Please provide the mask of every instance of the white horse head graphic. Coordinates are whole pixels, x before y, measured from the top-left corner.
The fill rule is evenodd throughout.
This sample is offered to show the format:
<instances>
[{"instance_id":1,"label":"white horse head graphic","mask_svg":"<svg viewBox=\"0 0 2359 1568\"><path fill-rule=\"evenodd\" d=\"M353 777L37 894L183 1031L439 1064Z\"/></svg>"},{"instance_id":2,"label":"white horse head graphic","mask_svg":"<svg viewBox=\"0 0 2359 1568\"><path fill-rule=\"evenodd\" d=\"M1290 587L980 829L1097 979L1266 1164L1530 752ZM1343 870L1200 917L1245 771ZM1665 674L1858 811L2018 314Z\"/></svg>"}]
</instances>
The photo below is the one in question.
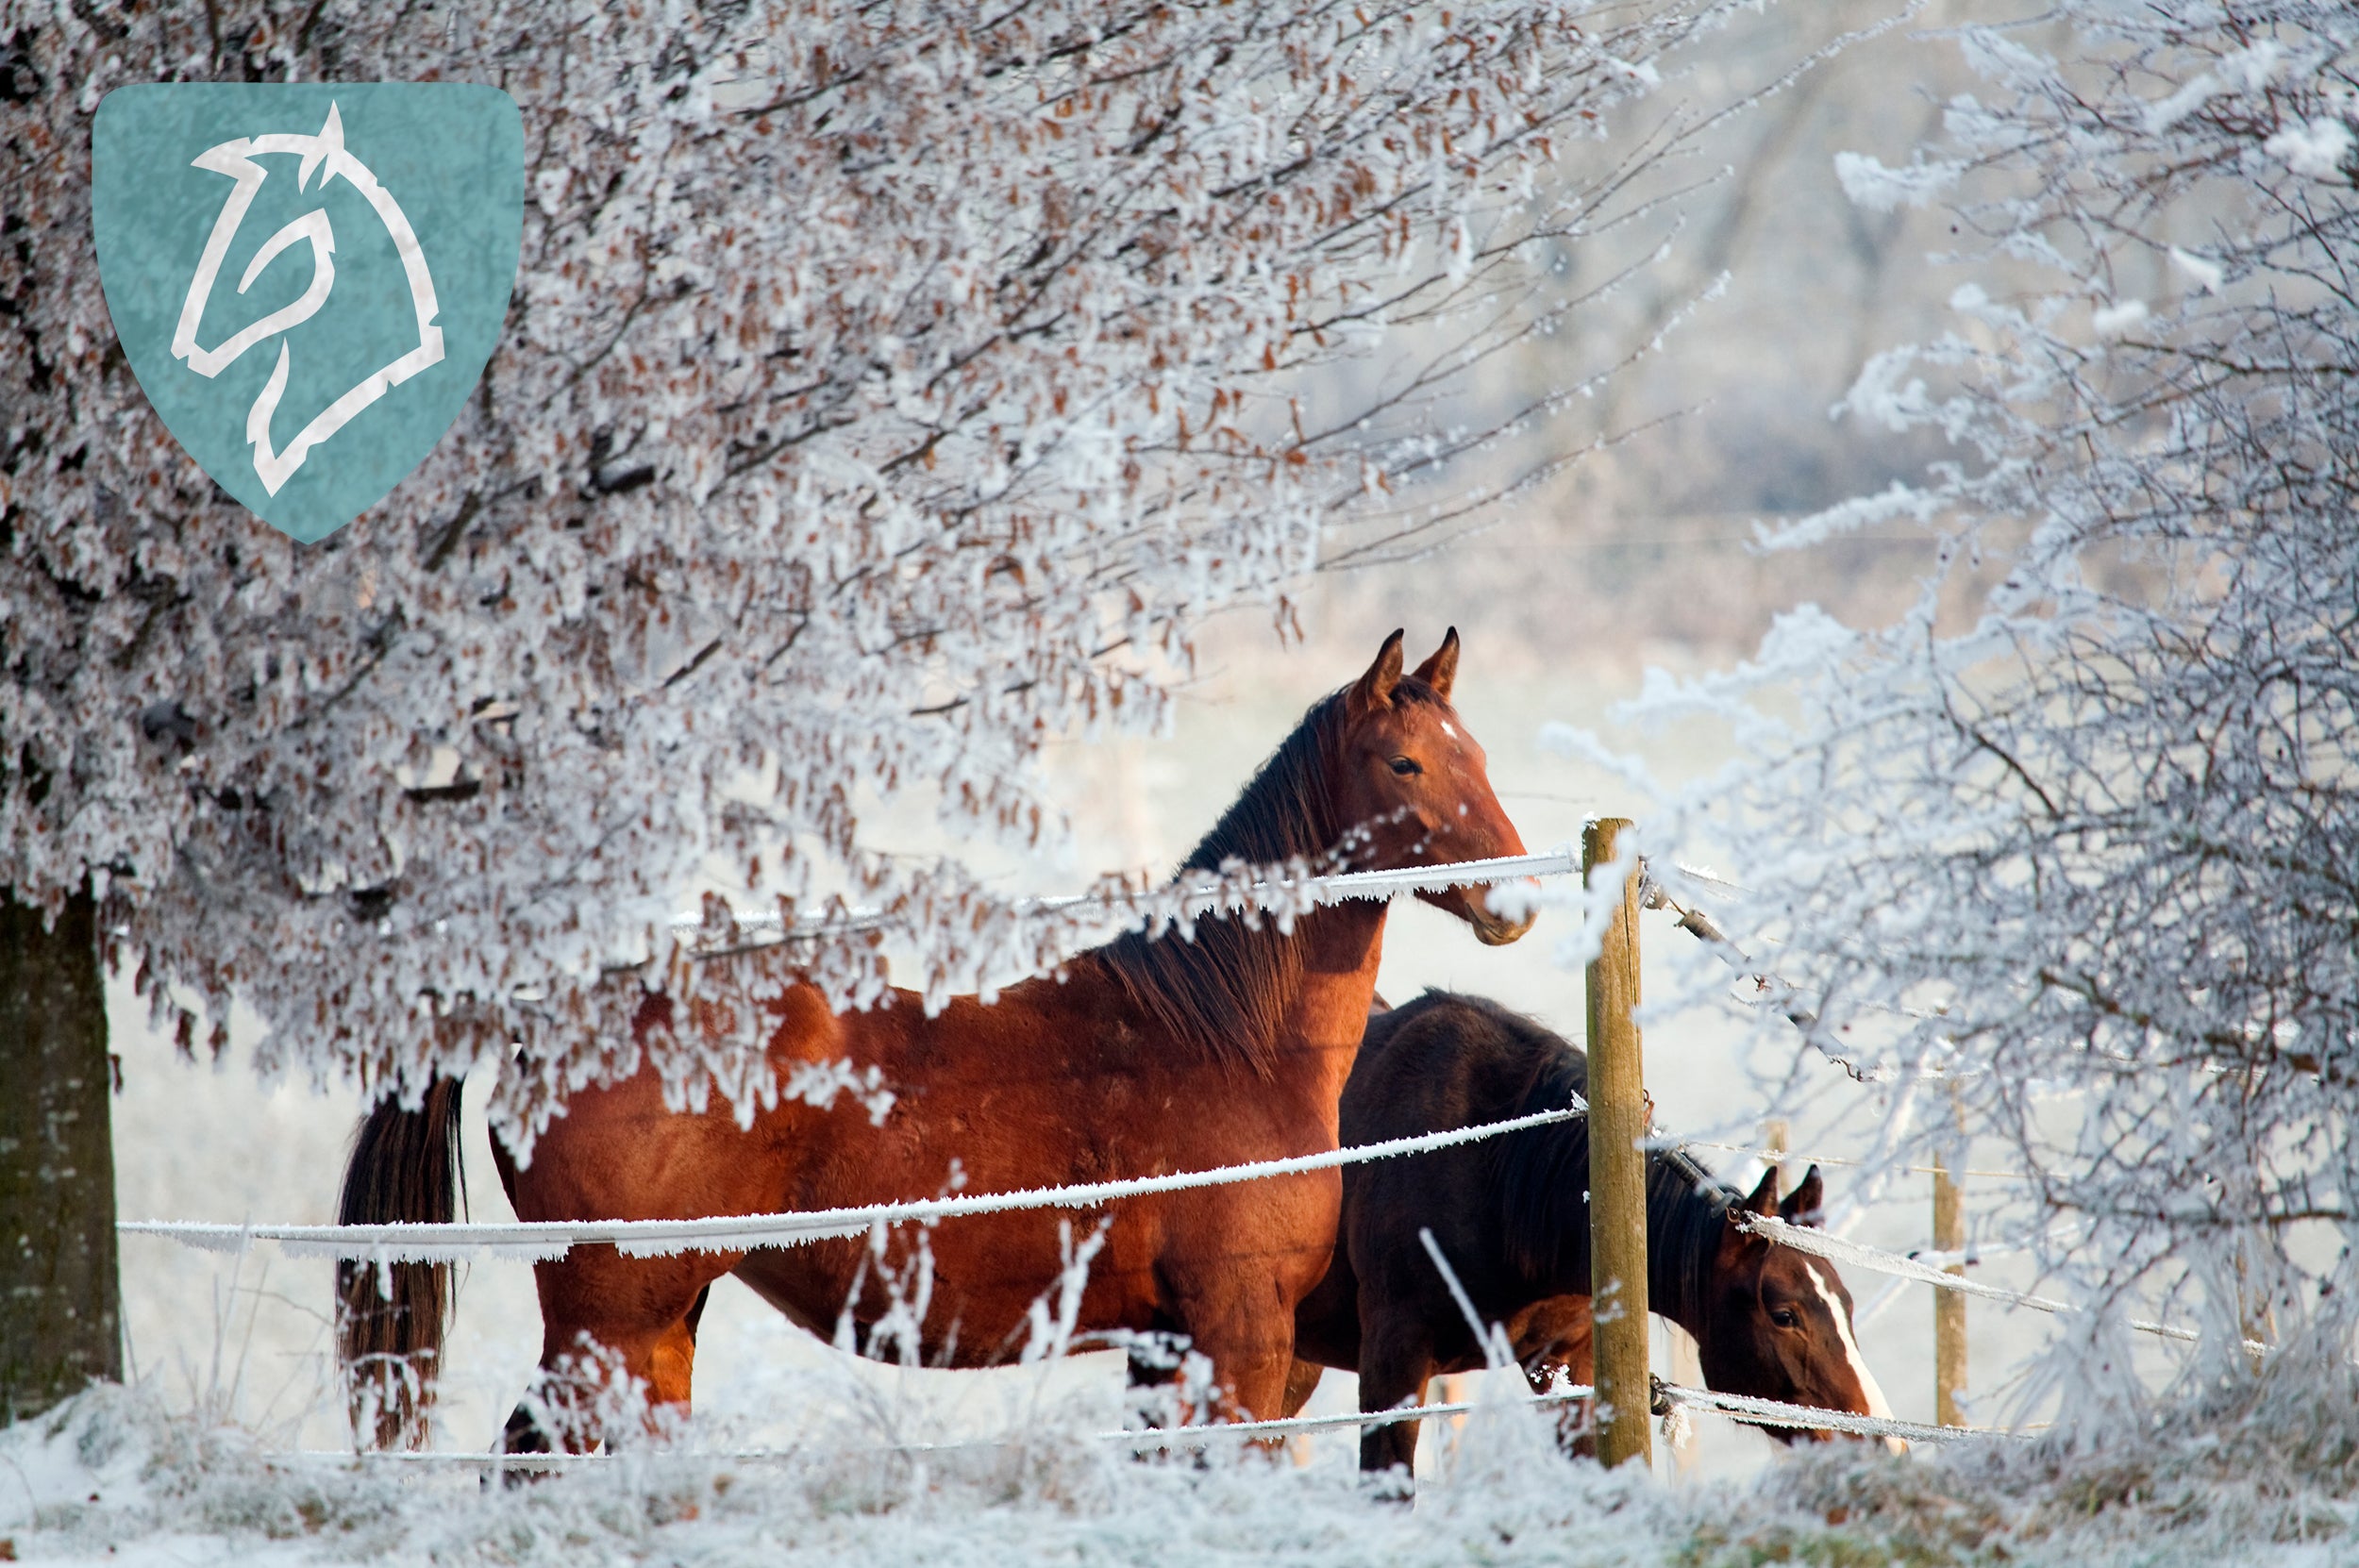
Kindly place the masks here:
<instances>
[{"instance_id":1,"label":"white horse head graphic","mask_svg":"<svg viewBox=\"0 0 2359 1568\"><path fill-rule=\"evenodd\" d=\"M171 352L197 375L210 379L254 346L276 335L280 339L276 369L247 415L246 437L254 448L254 466L267 492L275 496L310 453L390 389L444 358L434 286L417 238L402 209L367 167L344 149L340 115L332 102L325 125L317 135L283 133L222 142L192 160L192 166L226 175L236 181L212 228L177 322ZM242 295L278 253L308 240L315 265L310 284L296 300L255 321L209 351L196 342L198 329L220 268L267 172L255 158L270 153L299 156L297 191L309 192L313 175L325 166L319 191L340 175L366 201L384 225L403 265L416 319L417 345L352 386L301 429L282 450L273 448L271 423L288 381L290 351L284 335L321 310L334 284L334 236L326 210L318 207L284 225L257 250L237 287Z\"/></svg>"}]
</instances>

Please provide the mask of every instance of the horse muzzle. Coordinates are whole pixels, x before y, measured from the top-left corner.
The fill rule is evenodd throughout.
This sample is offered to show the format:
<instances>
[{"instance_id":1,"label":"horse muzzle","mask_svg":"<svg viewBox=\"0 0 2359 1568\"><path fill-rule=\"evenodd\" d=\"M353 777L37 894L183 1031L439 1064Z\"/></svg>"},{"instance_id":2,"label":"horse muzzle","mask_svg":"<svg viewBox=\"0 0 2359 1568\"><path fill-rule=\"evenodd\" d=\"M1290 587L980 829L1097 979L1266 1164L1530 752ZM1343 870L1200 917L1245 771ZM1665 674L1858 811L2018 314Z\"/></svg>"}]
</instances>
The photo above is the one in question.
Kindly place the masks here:
<instances>
[{"instance_id":1,"label":"horse muzzle","mask_svg":"<svg viewBox=\"0 0 2359 1568\"><path fill-rule=\"evenodd\" d=\"M1865 1444L1881 1444L1892 1455L1906 1457L1911 1451L1911 1445L1906 1440L1896 1436L1843 1432L1830 1430L1813 1434L1825 1442L1849 1442Z\"/></svg>"},{"instance_id":2,"label":"horse muzzle","mask_svg":"<svg viewBox=\"0 0 2359 1568\"><path fill-rule=\"evenodd\" d=\"M1497 914L1482 907L1478 897L1469 917L1476 938L1485 945L1497 946L1514 942L1529 932L1536 921L1536 912L1527 912L1513 917Z\"/></svg>"},{"instance_id":3,"label":"horse muzzle","mask_svg":"<svg viewBox=\"0 0 2359 1568\"><path fill-rule=\"evenodd\" d=\"M1792 1446L1809 1443L1852 1443L1865 1444L1881 1443L1892 1455L1906 1456L1912 1451L1907 1440L1893 1436L1880 1436L1844 1431L1833 1428L1811 1428L1763 1426L1763 1430L1778 1442ZM1867 1414L1864 1411L1844 1411L1852 1414Z\"/></svg>"},{"instance_id":4,"label":"horse muzzle","mask_svg":"<svg viewBox=\"0 0 2359 1568\"><path fill-rule=\"evenodd\" d=\"M1528 894L1537 894L1537 884L1529 880L1519 883L1503 884L1497 888L1475 887L1460 890L1467 916L1477 937L1483 944L1496 946L1513 943L1530 931L1536 920L1538 910L1529 897L1510 897L1511 911L1495 910L1490 905L1493 894L1512 886Z\"/></svg>"}]
</instances>

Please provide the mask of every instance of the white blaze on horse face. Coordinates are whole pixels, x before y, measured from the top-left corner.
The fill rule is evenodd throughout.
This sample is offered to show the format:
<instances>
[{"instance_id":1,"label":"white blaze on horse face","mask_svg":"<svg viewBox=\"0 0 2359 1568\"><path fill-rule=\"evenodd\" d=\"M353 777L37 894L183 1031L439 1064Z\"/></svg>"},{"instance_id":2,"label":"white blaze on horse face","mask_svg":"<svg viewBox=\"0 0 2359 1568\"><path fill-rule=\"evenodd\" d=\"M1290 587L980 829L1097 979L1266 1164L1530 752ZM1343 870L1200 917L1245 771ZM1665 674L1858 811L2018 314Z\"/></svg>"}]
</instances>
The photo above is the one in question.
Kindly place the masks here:
<instances>
[{"instance_id":1,"label":"white blaze on horse face","mask_svg":"<svg viewBox=\"0 0 2359 1568\"><path fill-rule=\"evenodd\" d=\"M1849 1311L1814 1261L1807 1269L1814 1286L1831 1314L1847 1359L1867 1405L1867 1415L1881 1419L1892 1419L1894 1414L1872 1373L1868 1368L1854 1338ZM1909 1444L1898 1438L1886 1437L1883 1441L1888 1448L1895 1453L1907 1453Z\"/></svg>"},{"instance_id":2,"label":"white blaze on horse face","mask_svg":"<svg viewBox=\"0 0 2359 1568\"><path fill-rule=\"evenodd\" d=\"M267 491L275 495L316 444L326 441L380 395L444 358L438 300L421 246L404 212L366 166L345 150L339 110L332 102L326 122L317 135L279 133L219 143L192 159L192 166L229 176L235 183L208 240L176 326L171 352L199 376L214 377L252 347L308 321L323 308L334 282L334 238L325 209L315 209L282 227L256 253L238 287L242 295L273 258L301 239L310 242L315 268L310 283L299 299L248 325L210 351L196 342L198 327L232 241L268 172L254 158L272 153L298 155L298 190L309 192L313 175L325 165L320 190L341 177L366 201L384 225L404 269L418 333L418 346L355 384L314 418L281 450L275 450L269 428L287 381L288 345L282 335L275 373L249 411L246 438L255 448L254 465Z\"/></svg>"}]
</instances>

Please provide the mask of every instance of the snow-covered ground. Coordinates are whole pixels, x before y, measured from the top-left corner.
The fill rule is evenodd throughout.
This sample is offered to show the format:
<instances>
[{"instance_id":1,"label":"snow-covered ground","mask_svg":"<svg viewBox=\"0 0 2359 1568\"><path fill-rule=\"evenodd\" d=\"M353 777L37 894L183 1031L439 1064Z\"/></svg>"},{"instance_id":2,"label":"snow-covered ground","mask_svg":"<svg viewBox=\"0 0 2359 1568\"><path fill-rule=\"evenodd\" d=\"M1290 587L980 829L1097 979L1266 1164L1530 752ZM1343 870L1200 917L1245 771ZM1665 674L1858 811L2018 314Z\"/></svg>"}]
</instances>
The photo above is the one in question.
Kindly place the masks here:
<instances>
[{"instance_id":1,"label":"snow-covered ground","mask_svg":"<svg viewBox=\"0 0 2359 1568\"><path fill-rule=\"evenodd\" d=\"M575 1564L605 1561L1004 1564L1020 1562L1304 1563L1621 1562L1671 1560L1695 1540L1693 1510L1660 1490L1556 1459L1536 1420L1472 1422L1447 1476L1411 1509L1370 1496L1345 1464L1295 1467L1255 1456L1141 1463L1094 1443L1046 1430L1023 1446L910 1455L881 1448L889 1430L854 1419L811 1422L797 1456L754 1463L646 1454L510 1490L481 1486L473 1473L270 1460L249 1436L165 1416L137 1396L108 1391L0 1435L0 1533L23 1560L125 1563L287 1563L326 1560Z\"/></svg>"},{"instance_id":2,"label":"snow-covered ground","mask_svg":"<svg viewBox=\"0 0 2359 1568\"><path fill-rule=\"evenodd\" d=\"M1023 1443L917 1452L898 1448L890 1404L815 1397L790 1451L756 1459L644 1450L509 1489L471 1471L391 1461L274 1457L253 1433L167 1411L150 1393L106 1387L0 1434L0 1561L220 1568L321 1562L797 1564L1008 1568L1029 1563L1191 1565L1650 1564L2093 1564L2339 1563L2359 1560L2351 1510L2351 1410L2310 1401L2311 1423L2271 1411L2275 1443L2248 1424L2212 1443L2119 1434L2098 1450L1997 1442L1932 1462L1893 1459L1865 1444L1820 1450L1752 1478L1667 1489L1629 1469L1612 1475L1559 1457L1540 1418L1513 1404L1478 1410L1413 1503L1364 1483L1341 1454L1297 1465L1251 1452L1141 1461L1088 1436L1092 1412L1045 1402Z\"/></svg>"}]
</instances>

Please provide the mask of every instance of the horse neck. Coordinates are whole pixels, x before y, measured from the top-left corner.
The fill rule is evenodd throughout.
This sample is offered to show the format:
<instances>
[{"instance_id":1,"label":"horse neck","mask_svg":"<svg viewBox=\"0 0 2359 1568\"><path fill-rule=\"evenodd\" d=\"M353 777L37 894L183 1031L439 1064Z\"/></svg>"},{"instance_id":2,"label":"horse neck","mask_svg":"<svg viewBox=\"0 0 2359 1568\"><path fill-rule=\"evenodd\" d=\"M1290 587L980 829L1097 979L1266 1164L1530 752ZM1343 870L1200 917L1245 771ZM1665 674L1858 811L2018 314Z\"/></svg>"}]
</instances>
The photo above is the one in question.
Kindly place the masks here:
<instances>
[{"instance_id":1,"label":"horse neck","mask_svg":"<svg viewBox=\"0 0 2359 1568\"><path fill-rule=\"evenodd\" d=\"M1321 908L1298 919L1293 932L1277 939L1299 943L1300 962L1297 993L1287 1009L1287 1040L1278 1058L1275 1073L1301 1082L1332 1121L1364 1035L1376 987L1388 906L1380 901L1354 900Z\"/></svg>"},{"instance_id":2,"label":"horse neck","mask_svg":"<svg viewBox=\"0 0 2359 1568\"><path fill-rule=\"evenodd\" d=\"M1652 1151L1647 1160L1648 1308L1700 1338L1710 1312L1715 1269L1731 1195L1677 1151ZM1555 1202L1538 1193L1519 1203L1512 1199L1512 1224L1527 1235L1526 1282L1541 1294L1594 1294L1588 1183L1590 1144L1585 1118L1548 1130L1553 1158L1546 1164L1548 1190L1563 1196Z\"/></svg>"},{"instance_id":3,"label":"horse neck","mask_svg":"<svg viewBox=\"0 0 2359 1568\"><path fill-rule=\"evenodd\" d=\"M1649 1156L1648 1187L1648 1289L1650 1310L1672 1321L1701 1341L1708 1326L1713 1281L1732 1195L1704 1177L1684 1156L1664 1151Z\"/></svg>"},{"instance_id":4,"label":"horse neck","mask_svg":"<svg viewBox=\"0 0 2359 1568\"><path fill-rule=\"evenodd\" d=\"M1191 933L1132 933L1105 945L1096 957L1124 990L1147 1029L1201 1060L1246 1069L1268 1082L1308 1082L1330 1131L1373 993L1385 914L1381 903L1351 901L1308 911L1281 930L1273 917L1233 914L1201 920ZM1342 695L1315 706L1263 765L1227 813L1183 862L1183 873L1210 871L1236 860L1258 866L1319 862L1347 835L1330 787Z\"/></svg>"}]
</instances>

